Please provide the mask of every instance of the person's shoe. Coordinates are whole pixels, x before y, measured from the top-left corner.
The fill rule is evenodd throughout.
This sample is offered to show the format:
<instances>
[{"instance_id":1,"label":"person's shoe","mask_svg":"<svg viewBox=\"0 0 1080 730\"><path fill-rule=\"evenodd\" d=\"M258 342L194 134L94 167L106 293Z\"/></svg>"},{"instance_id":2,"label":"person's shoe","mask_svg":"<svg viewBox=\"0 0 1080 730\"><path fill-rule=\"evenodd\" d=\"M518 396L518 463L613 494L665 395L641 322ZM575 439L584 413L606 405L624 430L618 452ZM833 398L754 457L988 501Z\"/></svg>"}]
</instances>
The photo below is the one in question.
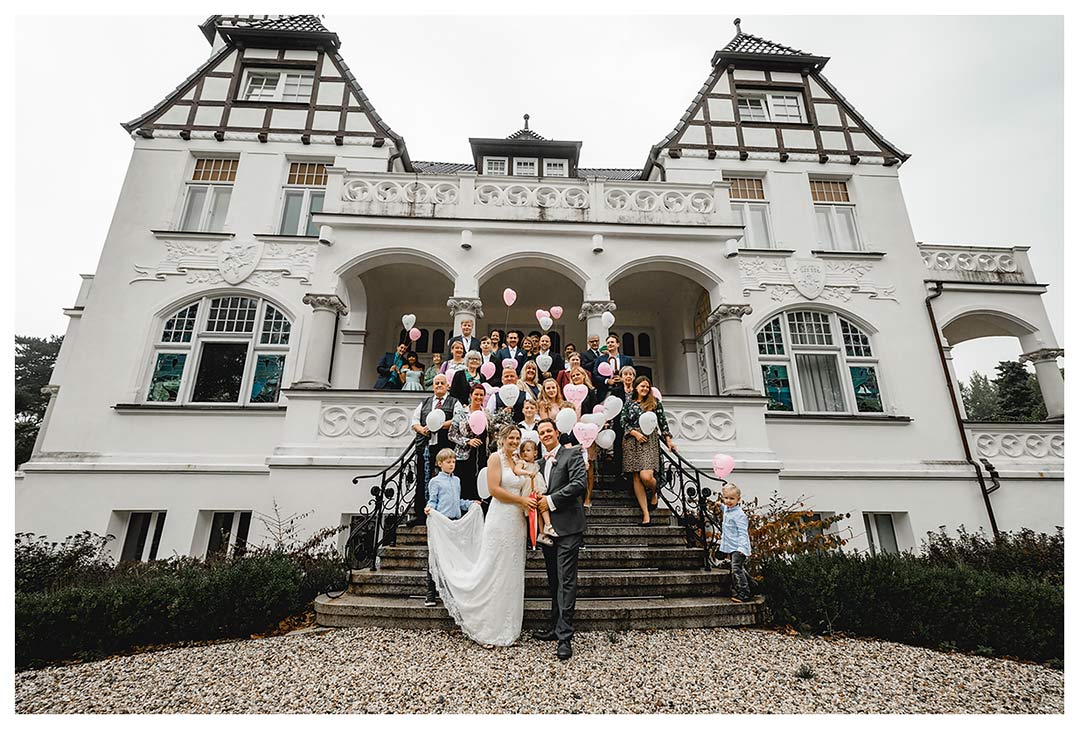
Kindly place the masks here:
<instances>
[{"instance_id":1,"label":"person's shoe","mask_svg":"<svg viewBox=\"0 0 1080 730\"><path fill-rule=\"evenodd\" d=\"M551 547L555 544L552 539L545 534L541 534L536 538L536 542L539 544Z\"/></svg>"},{"instance_id":2,"label":"person's shoe","mask_svg":"<svg viewBox=\"0 0 1080 730\"><path fill-rule=\"evenodd\" d=\"M427 607L436 607L438 604L438 597L429 595L425 597L424 606Z\"/></svg>"},{"instance_id":3,"label":"person's shoe","mask_svg":"<svg viewBox=\"0 0 1080 730\"><path fill-rule=\"evenodd\" d=\"M532 631L532 637L537 640L542 641L553 641L557 638L554 629L544 629L540 630Z\"/></svg>"},{"instance_id":4,"label":"person's shoe","mask_svg":"<svg viewBox=\"0 0 1080 730\"><path fill-rule=\"evenodd\" d=\"M560 661L567 661L572 657L573 653L570 640L566 639L567 640L560 640L557 647L556 654Z\"/></svg>"},{"instance_id":5,"label":"person's shoe","mask_svg":"<svg viewBox=\"0 0 1080 730\"><path fill-rule=\"evenodd\" d=\"M731 596L730 600L734 603L743 603L748 602L748 599L737 596Z\"/></svg>"},{"instance_id":6,"label":"person's shoe","mask_svg":"<svg viewBox=\"0 0 1080 730\"><path fill-rule=\"evenodd\" d=\"M415 518L404 523L404 527L410 528L425 525L426 523L426 518Z\"/></svg>"},{"instance_id":7,"label":"person's shoe","mask_svg":"<svg viewBox=\"0 0 1080 730\"><path fill-rule=\"evenodd\" d=\"M543 527L543 534L550 537L558 537L558 535L554 528L550 525Z\"/></svg>"}]
</instances>

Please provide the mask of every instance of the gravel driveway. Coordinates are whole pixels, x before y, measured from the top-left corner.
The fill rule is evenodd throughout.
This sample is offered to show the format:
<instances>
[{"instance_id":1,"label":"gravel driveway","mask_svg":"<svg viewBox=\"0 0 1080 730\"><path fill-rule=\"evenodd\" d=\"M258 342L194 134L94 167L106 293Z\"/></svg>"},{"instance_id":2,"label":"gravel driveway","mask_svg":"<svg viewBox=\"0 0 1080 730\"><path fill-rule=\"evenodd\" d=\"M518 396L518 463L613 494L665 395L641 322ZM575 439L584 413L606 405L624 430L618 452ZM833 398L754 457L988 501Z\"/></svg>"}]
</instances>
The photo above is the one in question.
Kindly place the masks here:
<instances>
[{"instance_id":1,"label":"gravel driveway","mask_svg":"<svg viewBox=\"0 0 1080 730\"><path fill-rule=\"evenodd\" d=\"M886 642L793 637L757 629L708 629L579 634L574 642L575 658L563 665L555 659L553 645L525 638L519 646L486 651L457 633L364 628L336 630L154 652L86 664L19 673L15 680L16 712L79 713L338 713L567 713L590 712L625 713L798 713L849 712L898 713L1063 713L1064 674L1042 667L1009 661L942 653ZM794 673L804 663L813 669L815 677L801 680Z\"/></svg>"}]
</instances>

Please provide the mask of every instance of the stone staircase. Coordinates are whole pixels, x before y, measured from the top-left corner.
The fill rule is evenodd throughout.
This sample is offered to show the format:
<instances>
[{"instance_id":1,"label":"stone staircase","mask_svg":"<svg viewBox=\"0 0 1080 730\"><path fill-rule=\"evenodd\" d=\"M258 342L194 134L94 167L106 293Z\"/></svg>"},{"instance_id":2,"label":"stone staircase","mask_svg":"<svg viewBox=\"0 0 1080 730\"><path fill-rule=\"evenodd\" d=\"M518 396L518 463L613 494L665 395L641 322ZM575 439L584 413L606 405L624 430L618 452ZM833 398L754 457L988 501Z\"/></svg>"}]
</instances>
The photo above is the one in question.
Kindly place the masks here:
<instances>
[{"instance_id":1,"label":"stone staircase","mask_svg":"<svg viewBox=\"0 0 1080 730\"><path fill-rule=\"evenodd\" d=\"M668 509L654 510L652 527L639 527L640 512L627 488L601 483L593 493L593 508L586 513L585 546L580 554L575 626L576 631L707 627L753 625L757 620L760 602L741 604L730 601L730 571L704 569L703 549L687 547L685 533ZM323 594L314 601L319 625L338 627L373 626L396 628L452 629L455 625L442 605L431 608L423 606L427 555L426 526L398 529L396 545L380 549L379 570L352 570L347 591L336 599ZM527 554L524 620L526 630L547 625L550 603L542 552L538 549Z\"/></svg>"}]
</instances>

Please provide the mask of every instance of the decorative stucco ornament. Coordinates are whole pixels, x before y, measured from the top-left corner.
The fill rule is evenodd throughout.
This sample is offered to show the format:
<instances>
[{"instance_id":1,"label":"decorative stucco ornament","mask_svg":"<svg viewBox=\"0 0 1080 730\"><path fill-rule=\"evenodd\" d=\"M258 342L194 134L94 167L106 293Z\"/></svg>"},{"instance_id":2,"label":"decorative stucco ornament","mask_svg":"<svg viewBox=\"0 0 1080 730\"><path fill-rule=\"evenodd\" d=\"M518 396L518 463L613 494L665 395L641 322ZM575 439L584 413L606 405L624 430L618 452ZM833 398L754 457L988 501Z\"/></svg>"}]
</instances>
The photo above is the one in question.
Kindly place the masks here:
<instances>
[{"instance_id":1,"label":"decorative stucco ornament","mask_svg":"<svg viewBox=\"0 0 1080 730\"><path fill-rule=\"evenodd\" d=\"M253 239L244 241L233 240L224 242L220 247L218 261L218 270L224 280L231 285L236 285L242 282L253 273L262 256L263 242Z\"/></svg>"},{"instance_id":2,"label":"decorative stucco ornament","mask_svg":"<svg viewBox=\"0 0 1080 730\"><path fill-rule=\"evenodd\" d=\"M801 295L808 299L815 299L823 293L825 287L826 275L824 262L818 259L810 259L791 257L786 262L788 271L792 284Z\"/></svg>"}]
</instances>

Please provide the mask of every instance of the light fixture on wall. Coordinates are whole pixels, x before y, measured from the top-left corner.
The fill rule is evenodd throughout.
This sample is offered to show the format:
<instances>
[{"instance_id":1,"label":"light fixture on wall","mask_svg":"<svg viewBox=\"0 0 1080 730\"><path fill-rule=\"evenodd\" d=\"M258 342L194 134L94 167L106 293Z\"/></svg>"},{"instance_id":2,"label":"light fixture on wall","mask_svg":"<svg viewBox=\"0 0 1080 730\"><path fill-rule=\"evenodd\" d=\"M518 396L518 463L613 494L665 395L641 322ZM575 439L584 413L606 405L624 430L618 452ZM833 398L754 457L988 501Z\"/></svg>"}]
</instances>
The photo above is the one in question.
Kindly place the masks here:
<instances>
[{"instance_id":1,"label":"light fixture on wall","mask_svg":"<svg viewBox=\"0 0 1080 730\"><path fill-rule=\"evenodd\" d=\"M604 250L604 239L603 235L599 234L595 234L592 236L593 250L592 248L594 254L601 254Z\"/></svg>"},{"instance_id":2,"label":"light fixture on wall","mask_svg":"<svg viewBox=\"0 0 1080 730\"><path fill-rule=\"evenodd\" d=\"M461 248L467 251L472 248L471 239L472 241L472 231L467 229L461 231Z\"/></svg>"}]
</instances>

